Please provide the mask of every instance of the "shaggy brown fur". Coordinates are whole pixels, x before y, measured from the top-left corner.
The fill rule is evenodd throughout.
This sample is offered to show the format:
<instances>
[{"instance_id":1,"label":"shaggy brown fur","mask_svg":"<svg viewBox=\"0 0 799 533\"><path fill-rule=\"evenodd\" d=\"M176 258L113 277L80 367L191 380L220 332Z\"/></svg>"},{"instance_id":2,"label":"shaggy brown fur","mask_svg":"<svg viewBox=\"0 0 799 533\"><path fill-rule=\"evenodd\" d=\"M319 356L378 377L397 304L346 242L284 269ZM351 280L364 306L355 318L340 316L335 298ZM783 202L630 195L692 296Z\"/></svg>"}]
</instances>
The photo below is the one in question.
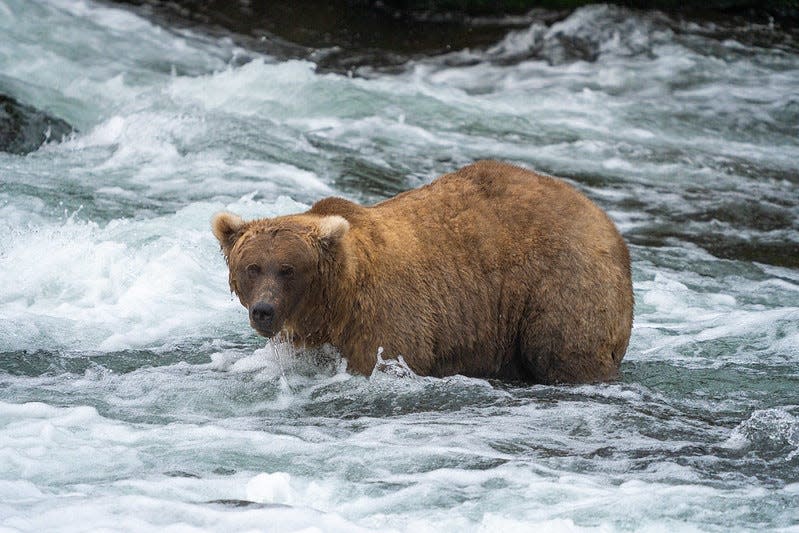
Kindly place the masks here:
<instances>
[{"instance_id":1,"label":"shaggy brown fur","mask_svg":"<svg viewBox=\"0 0 799 533\"><path fill-rule=\"evenodd\" d=\"M379 346L389 358L401 355L417 374L440 376L455 374L522 380L541 383L598 381L615 378L631 333L633 304L629 252L616 228L604 212L575 189L562 181L503 163L484 160L438 178L430 184L367 208L337 197L320 200L307 213L245 222L230 213L217 214L212 225L230 267L230 286L250 312L251 325L267 338L284 330L299 345L333 344L347 359L350 370L367 375L373 370Z\"/></svg>"}]
</instances>

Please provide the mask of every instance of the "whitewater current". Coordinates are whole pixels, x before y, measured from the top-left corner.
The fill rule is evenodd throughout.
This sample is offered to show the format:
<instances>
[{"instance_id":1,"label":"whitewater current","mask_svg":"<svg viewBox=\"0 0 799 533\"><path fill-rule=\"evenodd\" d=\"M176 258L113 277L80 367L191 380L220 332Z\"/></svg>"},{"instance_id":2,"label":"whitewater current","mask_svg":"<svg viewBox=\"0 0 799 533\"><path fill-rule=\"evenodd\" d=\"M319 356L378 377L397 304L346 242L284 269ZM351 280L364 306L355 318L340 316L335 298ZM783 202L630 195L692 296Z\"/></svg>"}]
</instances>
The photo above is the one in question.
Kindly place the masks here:
<instances>
[{"instance_id":1,"label":"whitewater current","mask_svg":"<svg viewBox=\"0 0 799 533\"><path fill-rule=\"evenodd\" d=\"M122 8L80 0L0 0L0 92L68 121L76 131L27 155L0 154L0 531L170 530L367 531L799 531L799 50L771 27L729 27L606 6L582 7L558 22L533 21L489 47L412 60L391 71L365 67L351 73L321 72L311 60L283 60L195 30L169 29ZM382 361L368 377L350 375L336 353L303 354L256 337L227 285L227 269L208 224L219 209L255 218L297 212L329 194L372 203L481 158L501 159L564 177L608 211L631 247L636 304L634 330L619 382L576 386L534 386L460 377L417 377L398 361ZM771 36L762 41L746 39L753 31Z\"/></svg>"}]
</instances>

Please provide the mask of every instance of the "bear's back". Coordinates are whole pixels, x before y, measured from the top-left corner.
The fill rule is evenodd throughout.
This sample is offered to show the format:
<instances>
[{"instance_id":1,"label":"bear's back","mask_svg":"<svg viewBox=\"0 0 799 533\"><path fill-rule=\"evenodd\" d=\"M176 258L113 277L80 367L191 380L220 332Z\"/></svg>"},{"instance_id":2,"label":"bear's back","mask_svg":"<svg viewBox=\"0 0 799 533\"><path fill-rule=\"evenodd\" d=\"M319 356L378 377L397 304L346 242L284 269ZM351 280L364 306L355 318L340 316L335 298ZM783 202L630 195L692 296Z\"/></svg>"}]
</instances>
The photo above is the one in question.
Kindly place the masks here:
<instances>
[{"instance_id":1,"label":"bear's back","mask_svg":"<svg viewBox=\"0 0 799 533\"><path fill-rule=\"evenodd\" d=\"M556 263L562 263L561 259L580 250L611 255L617 264L629 263L626 246L614 225L603 211L575 188L561 180L512 165L495 161L480 161L438 178L428 185L409 191L369 208L376 220L387 222L387 226L408 225L421 241L429 243L440 241L461 245L489 256L501 256L512 262L520 254L525 256L530 249L543 256L550 255Z\"/></svg>"},{"instance_id":2,"label":"bear's back","mask_svg":"<svg viewBox=\"0 0 799 533\"><path fill-rule=\"evenodd\" d=\"M532 373L536 382L587 381L612 378L625 351L632 323L632 293L629 252L622 238L609 216L580 192L564 181L501 162L481 161L439 178L427 185L368 208L389 237L389 248L402 251L402 262L397 262L405 271L420 272L431 296L416 295L441 317L457 308L459 324L467 325L468 335L457 324L438 332L438 350L444 353L522 349L528 355L516 354L511 359L525 358L524 371L509 367L497 368L491 359L474 359L464 366L460 358L443 357L438 361L457 361L430 370L433 374L465 373L470 375ZM517 336L517 347L489 348L496 339L509 339ZM563 358L572 353L569 364Z\"/></svg>"}]
</instances>

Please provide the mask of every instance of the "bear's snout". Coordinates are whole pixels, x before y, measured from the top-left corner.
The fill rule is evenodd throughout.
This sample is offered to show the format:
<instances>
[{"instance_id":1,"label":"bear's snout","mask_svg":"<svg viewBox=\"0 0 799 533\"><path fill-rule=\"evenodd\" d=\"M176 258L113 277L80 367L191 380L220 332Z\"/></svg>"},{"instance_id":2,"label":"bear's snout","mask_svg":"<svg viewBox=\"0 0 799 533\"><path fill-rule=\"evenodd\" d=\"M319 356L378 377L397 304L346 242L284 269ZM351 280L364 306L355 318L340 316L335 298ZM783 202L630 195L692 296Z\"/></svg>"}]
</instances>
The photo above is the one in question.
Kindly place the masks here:
<instances>
[{"instance_id":1,"label":"bear's snout","mask_svg":"<svg viewBox=\"0 0 799 533\"><path fill-rule=\"evenodd\" d=\"M275 314L275 309L273 305L263 301L261 301L254 304L250 309L250 319L255 329L260 333L267 336L271 336L274 332L272 328Z\"/></svg>"}]
</instances>

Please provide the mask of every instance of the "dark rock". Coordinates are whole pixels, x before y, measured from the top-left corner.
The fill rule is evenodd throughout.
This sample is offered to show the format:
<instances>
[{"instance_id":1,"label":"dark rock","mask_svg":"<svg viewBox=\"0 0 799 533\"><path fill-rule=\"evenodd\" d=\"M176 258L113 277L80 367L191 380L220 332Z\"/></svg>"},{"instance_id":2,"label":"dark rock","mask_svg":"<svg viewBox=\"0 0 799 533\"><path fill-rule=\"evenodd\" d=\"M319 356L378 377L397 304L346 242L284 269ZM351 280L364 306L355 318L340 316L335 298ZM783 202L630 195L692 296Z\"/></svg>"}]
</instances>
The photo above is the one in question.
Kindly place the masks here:
<instances>
[{"instance_id":1,"label":"dark rock","mask_svg":"<svg viewBox=\"0 0 799 533\"><path fill-rule=\"evenodd\" d=\"M196 28L213 35L229 37L244 48L267 54L280 60L299 58L313 61L321 71L348 73L362 66L388 68L400 65L413 58L424 57L472 47L485 47L497 42L510 30L527 26L534 19L525 15L513 17L495 16L481 16L477 19L468 13L454 12L426 12L400 9L377 2L351 0L251 1L205 0L106 0L116 5L125 6L167 27L181 27ZM564 10L549 18L563 19L569 12Z\"/></svg>"},{"instance_id":2,"label":"dark rock","mask_svg":"<svg viewBox=\"0 0 799 533\"><path fill-rule=\"evenodd\" d=\"M799 8L798 0L612 0L608 2L598 2L594 0L372 0L366 2L406 11L452 11L485 15L523 12L535 8L558 9L572 9L592 4L605 3L640 9L653 9L673 11L693 10L723 12L727 13L748 11L767 12L773 15L795 17Z\"/></svg>"},{"instance_id":3,"label":"dark rock","mask_svg":"<svg viewBox=\"0 0 799 533\"><path fill-rule=\"evenodd\" d=\"M44 143L51 140L60 140L74 130L67 122L49 115L28 105L19 102L11 97L0 94L0 151L18 154L25 154L36 150Z\"/></svg>"},{"instance_id":4,"label":"dark rock","mask_svg":"<svg viewBox=\"0 0 799 533\"><path fill-rule=\"evenodd\" d=\"M318 0L105 0L119 6L124 6L167 27L186 27L229 38L244 48L282 60L298 58L313 61L320 72L334 72L359 75L361 66L384 72L402 68L408 61L463 50L484 50L500 42L512 30L547 28L570 15L575 8L596 2L592 0ZM712 38L716 33L720 39L733 38L747 44L787 47L795 51L799 37L796 23L799 0L619 0L610 4L599 28L591 27L548 35L529 50L492 57L495 61L511 63L528 58L539 58L557 64L579 60L594 61L598 57L600 44L621 25L625 27L642 20L642 16L629 20L630 8L664 10L678 33L683 21L700 22ZM632 56L647 52L632 40L621 43Z\"/></svg>"}]
</instances>

